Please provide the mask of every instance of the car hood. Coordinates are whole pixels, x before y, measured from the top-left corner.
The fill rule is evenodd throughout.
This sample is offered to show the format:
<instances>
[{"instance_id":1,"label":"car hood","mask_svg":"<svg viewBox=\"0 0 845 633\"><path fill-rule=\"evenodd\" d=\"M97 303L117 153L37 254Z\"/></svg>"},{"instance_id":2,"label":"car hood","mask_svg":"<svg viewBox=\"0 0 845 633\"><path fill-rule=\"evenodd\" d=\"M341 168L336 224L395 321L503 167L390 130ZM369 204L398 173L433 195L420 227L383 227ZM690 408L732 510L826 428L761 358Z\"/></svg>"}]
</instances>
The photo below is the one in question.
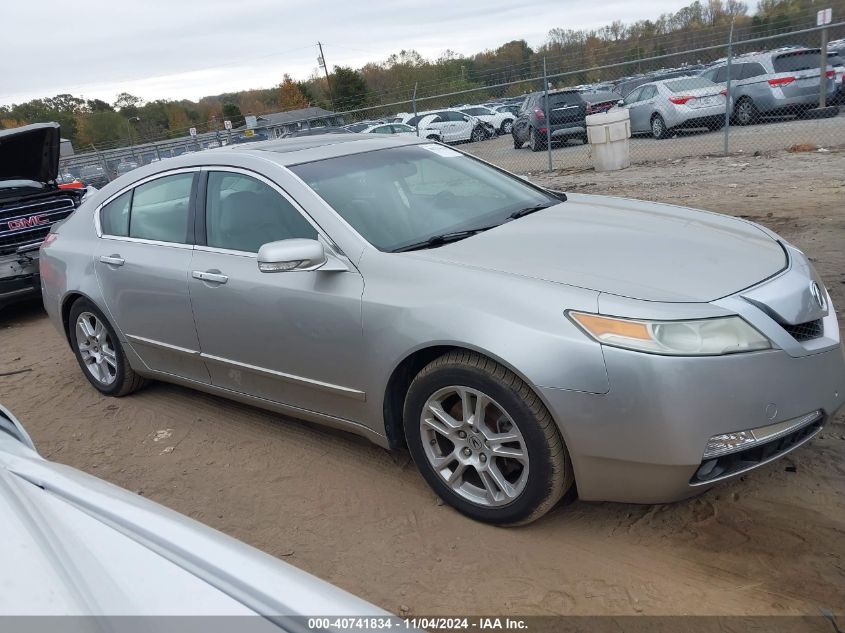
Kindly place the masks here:
<instances>
[{"instance_id":1,"label":"car hood","mask_svg":"<svg viewBox=\"0 0 845 633\"><path fill-rule=\"evenodd\" d=\"M540 279L642 300L669 302L708 302L740 291L776 274L787 266L787 257L781 245L761 228L749 222L718 214L670 205L602 196L568 194L568 201L507 223L467 239L438 248L412 253L424 258Z\"/></svg>"},{"instance_id":2,"label":"car hood","mask_svg":"<svg viewBox=\"0 0 845 633\"><path fill-rule=\"evenodd\" d=\"M15 179L27 179L45 183L53 181L57 178L60 153L60 126L56 123L39 123L0 131L0 180Z\"/></svg>"},{"instance_id":3,"label":"car hood","mask_svg":"<svg viewBox=\"0 0 845 633\"><path fill-rule=\"evenodd\" d=\"M15 432L0 427L0 514L3 518L3 537L0 541L0 587L0 613L7 615L265 615L271 623L275 616L386 614L380 609L294 567L157 504L67 466L44 461L32 448L27 436L14 439Z\"/></svg>"}]
</instances>

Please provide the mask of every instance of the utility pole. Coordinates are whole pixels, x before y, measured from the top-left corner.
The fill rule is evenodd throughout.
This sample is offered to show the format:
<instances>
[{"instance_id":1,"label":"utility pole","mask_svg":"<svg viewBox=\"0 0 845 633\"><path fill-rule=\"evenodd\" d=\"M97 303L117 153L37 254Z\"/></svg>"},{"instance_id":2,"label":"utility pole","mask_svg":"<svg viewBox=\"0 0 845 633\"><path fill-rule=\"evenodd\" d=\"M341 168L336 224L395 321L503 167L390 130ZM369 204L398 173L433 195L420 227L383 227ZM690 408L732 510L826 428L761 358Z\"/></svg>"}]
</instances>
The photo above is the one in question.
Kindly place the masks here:
<instances>
[{"instance_id":1,"label":"utility pole","mask_svg":"<svg viewBox=\"0 0 845 633\"><path fill-rule=\"evenodd\" d=\"M140 121L140 117L135 116L127 118L127 127L128 137L130 148L131 153L134 161L136 159L135 152L131 132L131 121Z\"/></svg>"},{"instance_id":2,"label":"utility pole","mask_svg":"<svg viewBox=\"0 0 845 633\"><path fill-rule=\"evenodd\" d=\"M414 118L416 122L415 126L416 128L416 134L419 138L419 121L417 117L417 109L416 98L418 82L415 82L413 94L412 98L413 110Z\"/></svg>"},{"instance_id":3,"label":"utility pole","mask_svg":"<svg viewBox=\"0 0 845 633\"><path fill-rule=\"evenodd\" d=\"M335 108L331 86L329 76L327 63L326 63L321 43L318 40L318 46L320 54L318 60L319 65L323 67L325 73L329 95L332 106L332 110L335 110Z\"/></svg>"}]
</instances>

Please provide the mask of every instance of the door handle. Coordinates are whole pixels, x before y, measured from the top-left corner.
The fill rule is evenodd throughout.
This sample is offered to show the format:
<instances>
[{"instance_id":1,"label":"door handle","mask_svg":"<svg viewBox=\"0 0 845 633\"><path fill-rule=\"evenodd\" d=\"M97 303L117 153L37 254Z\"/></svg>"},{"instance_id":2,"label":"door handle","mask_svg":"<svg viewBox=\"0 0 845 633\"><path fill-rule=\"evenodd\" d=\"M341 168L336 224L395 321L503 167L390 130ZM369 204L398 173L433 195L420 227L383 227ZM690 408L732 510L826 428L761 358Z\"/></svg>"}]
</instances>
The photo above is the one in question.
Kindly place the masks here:
<instances>
[{"instance_id":1,"label":"door handle","mask_svg":"<svg viewBox=\"0 0 845 633\"><path fill-rule=\"evenodd\" d=\"M124 258L118 255L112 255L110 256L100 256L99 261L108 265L117 267L122 266L125 262Z\"/></svg>"},{"instance_id":2,"label":"door handle","mask_svg":"<svg viewBox=\"0 0 845 633\"><path fill-rule=\"evenodd\" d=\"M220 272L202 271L192 271L192 277L206 282L220 284L225 284L228 280L228 276L218 273Z\"/></svg>"}]
</instances>

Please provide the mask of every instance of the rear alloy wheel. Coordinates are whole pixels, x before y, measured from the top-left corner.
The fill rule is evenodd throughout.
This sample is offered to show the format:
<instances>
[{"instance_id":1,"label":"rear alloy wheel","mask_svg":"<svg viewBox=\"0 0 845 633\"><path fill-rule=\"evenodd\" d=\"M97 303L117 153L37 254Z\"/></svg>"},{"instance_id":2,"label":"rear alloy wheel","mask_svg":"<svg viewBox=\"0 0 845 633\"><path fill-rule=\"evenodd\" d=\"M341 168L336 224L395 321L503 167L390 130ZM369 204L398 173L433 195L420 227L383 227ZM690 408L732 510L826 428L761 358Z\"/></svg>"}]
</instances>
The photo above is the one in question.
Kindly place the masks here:
<instances>
[{"instance_id":1,"label":"rear alloy wheel","mask_svg":"<svg viewBox=\"0 0 845 633\"><path fill-rule=\"evenodd\" d=\"M404 418L405 432L410 452L422 475L441 498L461 512L475 519L496 524L522 524L535 520L552 508L574 482L568 455L557 428L548 411L533 391L513 373L489 359L471 352L455 351L436 359L421 371L410 386L405 404Z\"/></svg>"},{"instance_id":2,"label":"rear alloy wheel","mask_svg":"<svg viewBox=\"0 0 845 633\"><path fill-rule=\"evenodd\" d=\"M89 300L79 299L71 307L68 326L71 345L78 362L86 378L97 390L106 395L119 397L132 393L146 384L146 380L135 373L129 365L120 343L113 329L98 309Z\"/></svg>"},{"instance_id":3,"label":"rear alloy wheel","mask_svg":"<svg viewBox=\"0 0 845 633\"><path fill-rule=\"evenodd\" d=\"M668 135L668 131L663 117L659 114L655 114L652 118L651 122L652 134L653 138L660 140L666 138Z\"/></svg>"},{"instance_id":4,"label":"rear alloy wheel","mask_svg":"<svg viewBox=\"0 0 845 633\"><path fill-rule=\"evenodd\" d=\"M753 101L748 98L742 98L736 106L734 112L734 117L738 125L744 126L754 124L758 117L758 111Z\"/></svg>"},{"instance_id":5,"label":"rear alloy wheel","mask_svg":"<svg viewBox=\"0 0 845 633\"><path fill-rule=\"evenodd\" d=\"M487 135L484 130L481 126L476 126L472 131L470 139L473 142L479 142L486 139Z\"/></svg>"},{"instance_id":6,"label":"rear alloy wheel","mask_svg":"<svg viewBox=\"0 0 845 633\"><path fill-rule=\"evenodd\" d=\"M513 121L509 119L503 122L501 126L501 134L511 134L513 127Z\"/></svg>"}]
</instances>

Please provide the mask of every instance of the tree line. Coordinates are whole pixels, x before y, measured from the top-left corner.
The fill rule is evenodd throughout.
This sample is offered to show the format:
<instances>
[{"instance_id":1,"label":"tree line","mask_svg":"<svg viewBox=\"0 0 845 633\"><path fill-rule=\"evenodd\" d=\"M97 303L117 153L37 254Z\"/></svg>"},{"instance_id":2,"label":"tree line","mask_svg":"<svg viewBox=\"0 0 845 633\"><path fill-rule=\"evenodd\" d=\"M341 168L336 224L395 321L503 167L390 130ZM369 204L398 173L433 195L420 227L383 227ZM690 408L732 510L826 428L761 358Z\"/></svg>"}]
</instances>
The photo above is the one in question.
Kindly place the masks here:
<instances>
[{"instance_id":1,"label":"tree line","mask_svg":"<svg viewBox=\"0 0 845 633\"><path fill-rule=\"evenodd\" d=\"M414 50L403 50L379 62L371 62L358 69L335 65L328 78L318 71L300 82L285 74L277 86L204 97L198 100L148 100L122 92L112 104L98 99L87 100L67 94L0 107L0 129L53 120L61 124L62 136L71 140L78 151L186 135L191 126L203 131L223 130L223 120L230 119L236 127L243 124L245 115L298 109L312 105L338 112L385 105L384 112L409 109L408 105L393 107L388 104L410 100L416 89L417 99L451 93L474 92L424 101L422 107L439 107L455 103L519 95L538 88L536 78L542 74L543 59L557 86L605 81L662 67L709 61L724 56L724 47L692 54L683 51L725 44L733 23L735 41L771 36L813 26L820 3L813 0L760 0L752 16L746 3L738 0L698 0L676 12L628 24L615 21L599 29L581 30L551 28L545 42L534 49L523 40L510 41L496 48L465 57L447 49L438 59L426 59ZM759 49L789 44L818 45L818 35L814 33L754 45ZM845 0L831 0L821 3L833 9L835 19L845 18ZM362 112L359 118L380 113L376 111ZM672 54L671 59L651 59Z\"/></svg>"}]
</instances>

